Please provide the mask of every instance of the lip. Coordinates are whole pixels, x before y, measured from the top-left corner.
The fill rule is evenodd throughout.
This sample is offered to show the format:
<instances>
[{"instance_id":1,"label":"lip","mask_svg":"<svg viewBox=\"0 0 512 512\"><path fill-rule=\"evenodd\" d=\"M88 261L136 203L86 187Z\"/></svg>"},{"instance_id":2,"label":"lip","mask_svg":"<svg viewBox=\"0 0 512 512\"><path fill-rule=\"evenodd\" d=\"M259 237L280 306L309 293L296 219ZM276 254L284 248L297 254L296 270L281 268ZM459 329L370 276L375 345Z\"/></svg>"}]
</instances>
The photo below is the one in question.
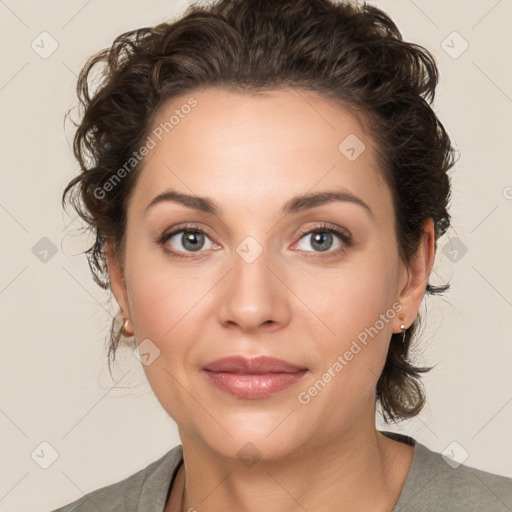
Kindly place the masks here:
<instances>
[{"instance_id":1,"label":"lip","mask_svg":"<svg viewBox=\"0 0 512 512\"><path fill-rule=\"evenodd\" d=\"M204 366L204 370L215 372L226 372L244 374L290 373L295 373L307 369L299 367L281 359L267 356L259 356L251 358L247 358L243 356L229 356L211 362Z\"/></svg>"},{"instance_id":2,"label":"lip","mask_svg":"<svg viewBox=\"0 0 512 512\"><path fill-rule=\"evenodd\" d=\"M220 389L232 395L242 398L255 399L264 398L275 394L291 386L301 380L308 370L283 360L266 356L261 356L253 358L246 358L242 356L231 356L208 363L203 369L210 382Z\"/></svg>"}]
</instances>

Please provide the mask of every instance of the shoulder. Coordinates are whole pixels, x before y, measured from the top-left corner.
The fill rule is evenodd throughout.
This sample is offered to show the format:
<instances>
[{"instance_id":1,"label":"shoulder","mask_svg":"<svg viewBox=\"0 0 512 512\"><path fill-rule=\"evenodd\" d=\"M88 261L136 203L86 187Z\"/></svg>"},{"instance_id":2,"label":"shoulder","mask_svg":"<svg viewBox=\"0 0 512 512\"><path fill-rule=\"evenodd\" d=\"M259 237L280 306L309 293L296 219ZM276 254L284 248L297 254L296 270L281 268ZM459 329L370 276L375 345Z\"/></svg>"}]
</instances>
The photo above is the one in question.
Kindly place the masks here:
<instances>
[{"instance_id":1,"label":"shoulder","mask_svg":"<svg viewBox=\"0 0 512 512\"><path fill-rule=\"evenodd\" d=\"M415 448L415 455L408 475L398 501L393 512L403 512L413 510L424 512L436 512L440 510L452 512L490 511L497 512L512 512L512 478L491 473L462 464L459 464L440 453L431 450L423 444L413 440Z\"/></svg>"},{"instance_id":2,"label":"shoulder","mask_svg":"<svg viewBox=\"0 0 512 512\"><path fill-rule=\"evenodd\" d=\"M51 512L85 512L103 510L111 512L129 512L139 510L144 510L148 512L161 512L165 504L169 487L183 459L182 445L180 444L169 451L160 458L134 474L116 483L100 488L85 495L75 501Z\"/></svg>"}]
</instances>

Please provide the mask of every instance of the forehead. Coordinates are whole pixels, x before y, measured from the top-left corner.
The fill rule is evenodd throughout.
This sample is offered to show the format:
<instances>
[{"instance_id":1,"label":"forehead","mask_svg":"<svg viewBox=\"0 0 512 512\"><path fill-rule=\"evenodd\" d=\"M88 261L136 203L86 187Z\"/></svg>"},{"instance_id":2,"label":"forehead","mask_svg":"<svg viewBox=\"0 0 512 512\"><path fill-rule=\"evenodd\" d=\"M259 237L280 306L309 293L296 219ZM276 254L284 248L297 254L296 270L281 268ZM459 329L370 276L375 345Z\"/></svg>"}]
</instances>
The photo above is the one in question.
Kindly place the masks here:
<instances>
[{"instance_id":1,"label":"forehead","mask_svg":"<svg viewBox=\"0 0 512 512\"><path fill-rule=\"evenodd\" d=\"M215 196L219 204L245 201L246 206L269 208L275 200L281 206L285 197L319 189L344 188L373 204L377 210L388 207L391 197L376 163L373 143L361 117L316 93L293 89L269 91L259 94L232 92L217 87L196 91L174 98L163 105L155 117L150 135L154 143L153 147L145 157L133 199L135 203L148 202L167 188L204 196Z\"/></svg>"}]
</instances>

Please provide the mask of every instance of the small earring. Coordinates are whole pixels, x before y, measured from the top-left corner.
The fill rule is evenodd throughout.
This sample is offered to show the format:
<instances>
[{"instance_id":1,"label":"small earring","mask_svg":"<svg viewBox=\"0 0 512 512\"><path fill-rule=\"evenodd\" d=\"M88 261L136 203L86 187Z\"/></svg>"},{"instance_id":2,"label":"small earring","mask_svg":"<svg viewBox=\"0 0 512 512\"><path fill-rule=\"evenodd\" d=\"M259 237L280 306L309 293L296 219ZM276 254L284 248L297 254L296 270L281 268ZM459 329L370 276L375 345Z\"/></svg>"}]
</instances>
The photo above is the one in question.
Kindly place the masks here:
<instances>
[{"instance_id":1,"label":"small earring","mask_svg":"<svg viewBox=\"0 0 512 512\"><path fill-rule=\"evenodd\" d=\"M401 324L400 327L402 331L402 343L405 347L405 338L406 328L404 324Z\"/></svg>"},{"instance_id":2,"label":"small earring","mask_svg":"<svg viewBox=\"0 0 512 512\"><path fill-rule=\"evenodd\" d=\"M129 323L129 319L125 319L125 320L122 327L121 332L124 336L128 336L129 337L133 335L134 334L128 334L127 331L127 327Z\"/></svg>"}]
</instances>

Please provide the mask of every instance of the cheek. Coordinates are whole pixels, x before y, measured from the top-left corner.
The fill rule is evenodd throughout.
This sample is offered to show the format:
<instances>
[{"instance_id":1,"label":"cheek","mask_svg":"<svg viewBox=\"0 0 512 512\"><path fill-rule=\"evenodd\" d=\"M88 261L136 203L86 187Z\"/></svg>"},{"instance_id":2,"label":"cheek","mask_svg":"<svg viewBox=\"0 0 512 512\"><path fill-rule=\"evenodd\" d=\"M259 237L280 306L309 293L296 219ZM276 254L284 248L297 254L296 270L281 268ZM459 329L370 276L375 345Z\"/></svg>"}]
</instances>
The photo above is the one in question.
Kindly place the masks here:
<instances>
[{"instance_id":1,"label":"cheek","mask_svg":"<svg viewBox=\"0 0 512 512\"><path fill-rule=\"evenodd\" d=\"M340 339L354 338L366 328L373 326L379 318L389 310L388 317L393 317L394 311L392 307L397 295L397 270L393 254L387 254L377 251L368 250L355 255L348 263L324 276L325 286L317 288L313 296L315 304L328 325L332 325L332 329ZM391 327L388 322L385 326Z\"/></svg>"},{"instance_id":2,"label":"cheek","mask_svg":"<svg viewBox=\"0 0 512 512\"><path fill-rule=\"evenodd\" d=\"M329 300L325 300L321 292L317 292L317 305L322 305L319 314L334 334L330 336L334 343L316 344L323 352L322 361L326 369L336 364L336 368L331 368L331 372L337 375L336 380L342 393L347 394L370 392L376 383L385 362L390 337L393 330L393 323L401 306L396 301L397 284L396 280L397 270L392 255L368 252L357 264L331 275L329 281Z\"/></svg>"},{"instance_id":3,"label":"cheek","mask_svg":"<svg viewBox=\"0 0 512 512\"><path fill-rule=\"evenodd\" d=\"M205 305L212 302L212 290L217 279L199 268L185 271L162 257L157 257L145 248L133 247L127 266L127 285L130 311L137 343L145 342L154 353L158 354L153 363L143 366L151 386L156 390L164 390L171 402L178 399L179 394L173 391L186 382L195 369L191 367L191 361L197 362L198 341L204 336L205 314Z\"/></svg>"},{"instance_id":4,"label":"cheek","mask_svg":"<svg viewBox=\"0 0 512 512\"><path fill-rule=\"evenodd\" d=\"M199 315L198 301L205 292L201 286L191 284L189 279L185 279L176 272L169 274L169 267L140 265L137 272L136 264L138 260L132 258L132 271L129 288L130 308L137 343L145 343L151 358L149 364L142 364L148 382L161 405L177 423L186 423L191 422L197 413L190 406L190 396L182 390L194 390L193 372L188 362L194 349L194 340L198 340L198 330L202 324Z\"/></svg>"},{"instance_id":5,"label":"cheek","mask_svg":"<svg viewBox=\"0 0 512 512\"><path fill-rule=\"evenodd\" d=\"M171 338L175 331L182 329L193 315L194 309L204 293L206 286L204 272L193 270L181 271L178 263L169 260L169 256L163 255L160 248L150 248L142 244L133 243L126 251L130 256L126 263L127 281L127 287L130 311L137 340L145 338L154 339L156 344L163 339Z\"/></svg>"},{"instance_id":6,"label":"cheek","mask_svg":"<svg viewBox=\"0 0 512 512\"><path fill-rule=\"evenodd\" d=\"M131 281L129 290L130 310L137 339L148 338L158 340L169 334L177 323L184 313L184 305L188 302L186 290L179 289L179 283L175 280L172 286L164 281L153 279L151 274L156 270L152 270Z\"/></svg>"}]
</instances>

